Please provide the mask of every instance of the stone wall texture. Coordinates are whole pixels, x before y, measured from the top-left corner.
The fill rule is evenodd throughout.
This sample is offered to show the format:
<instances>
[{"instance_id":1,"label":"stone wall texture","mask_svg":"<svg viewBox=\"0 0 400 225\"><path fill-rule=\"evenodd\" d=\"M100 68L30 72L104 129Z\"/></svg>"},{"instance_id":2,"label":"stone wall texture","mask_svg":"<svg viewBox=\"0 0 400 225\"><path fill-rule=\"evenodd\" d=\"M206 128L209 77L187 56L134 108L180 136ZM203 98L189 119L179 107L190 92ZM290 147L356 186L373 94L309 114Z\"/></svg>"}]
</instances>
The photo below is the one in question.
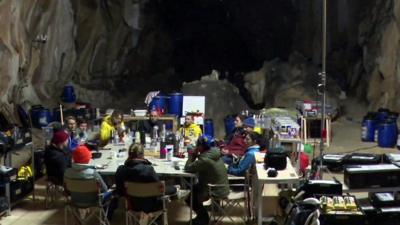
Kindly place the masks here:
<instances>
[{"instance_id":1,"label":"stone wall texture","mask_svg":"<svg viewBox=\"0 0 400 225\"><path fill-rule=\"evenodd\" d=\"M184 81L194 81L200 78L195 70L205 68L199 57L222 61L223 65L209 63L207 75L214 67L222 73L225 78L239 87L240 93L250 105L265 106L291 106L294 100L312 98L314 94L313 85L317 82L316 75L320 69L321 59L321 27L322 5L320 0L254 1L201 1L202 13L195 16L207 20L202 16L211 6L219 8L213 13L224 22L211 27L215 33L204 34L196 30L176 35L177 31L190 31L190 21L174 21L180 24L166 24L175 16L167 9L175 9L174 13L189 16L176 5L179 1L157 0L86 0L0 0L0 107L12 115L14 104L21 104L26 107L39 103L49 107L57 106L63 85L74 84L79 100L101 107L115 106L125 109L142 103L147 92L152 90L179 91ZM338 0L328 2L328 42L327 67L329 99L335 104L341 91L365 104L366 109L375 110L381 106L400 112L399 88L400 76L399 66L400 46L400 0ZM207 43L219 53L213 56L202 48L201 43ZM253 59L262 62L250 68L239 65L241 61L248 62ZM276 21L264 10L266 5L274 8L266 10L276 15L284 15ZM201 33L201 39L193 42L184 39ZM223 57L235 56L234 65ZM231 39L238 42L230 42L229 49L222 44ZM196 9L199 3L184 3ZM180 73L175 67L180 64L185 70ZM231 43L241 43L237 50L231 51L235 46ZM239 51L246 52L246 57L239 57ZM185 59L184 63L175 62L176 58ZM200 28L203 21L194 21ZM192 53L185 56L184 49ZM192 48L193 43L199 46Z\"/></svg>"}]
</instances>

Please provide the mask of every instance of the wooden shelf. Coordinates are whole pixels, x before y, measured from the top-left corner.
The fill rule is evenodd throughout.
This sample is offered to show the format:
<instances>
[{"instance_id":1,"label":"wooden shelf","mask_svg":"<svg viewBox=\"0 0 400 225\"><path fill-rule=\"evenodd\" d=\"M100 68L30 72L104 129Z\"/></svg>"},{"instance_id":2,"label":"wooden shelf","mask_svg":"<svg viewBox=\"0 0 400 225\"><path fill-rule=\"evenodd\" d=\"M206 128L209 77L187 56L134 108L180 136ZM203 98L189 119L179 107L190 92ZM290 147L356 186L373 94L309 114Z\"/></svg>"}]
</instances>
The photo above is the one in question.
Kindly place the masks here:
<instances>
[{"instance_id":1,"label":"wooden shelf","mask_svg":"<svg viewBox=\"0 0 400 225\"><path fill-rule=\"evenodd\" d=\"M174 115L165 115L158 117L158 120L163 121L172 121L172 126L173 124L172 131L175 133L177 131L178 127L178 120L176 116ZM149 116L124 116L124 122L134 121L149 120Z\"/></svg>"},{"instance_id":2,"label":"wooden shelf","mask_svg":"<svg viewBox=\"0 0 400 225\"><path fill-rule=\"evenodd\" d=\"M321 121L321 117L301 117L301 127L300 136L304 144L305 143L320 143L321 138L319 137L310 137L310 133L311 129L308 124L312 121ZM329 147L331 142L332 137L331 122L331 118L326 116L325 121L326 137L324 143L325 145ZM320 130L320 125L319 128Z\"/></svg>"}]
</instances>

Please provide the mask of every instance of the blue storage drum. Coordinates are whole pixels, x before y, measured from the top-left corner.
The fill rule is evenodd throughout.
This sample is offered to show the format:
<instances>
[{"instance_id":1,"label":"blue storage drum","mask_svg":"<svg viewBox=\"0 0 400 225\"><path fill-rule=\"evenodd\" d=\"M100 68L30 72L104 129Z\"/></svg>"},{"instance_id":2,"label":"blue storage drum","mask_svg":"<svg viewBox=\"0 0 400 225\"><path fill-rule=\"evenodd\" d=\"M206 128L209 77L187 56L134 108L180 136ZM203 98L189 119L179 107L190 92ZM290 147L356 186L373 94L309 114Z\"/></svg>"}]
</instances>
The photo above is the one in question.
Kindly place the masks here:
<instances>
[{"instance_id":1,"label":"blue storage drum","mask_svg":"<svg viewBox=\"0 0 400 225\"><path fill-rule=\"evenodd\" d=\"M44 108L42 109L38 112L38 126L40 127L44 127L48 126L48 124L52 122L51 114L49 109Z\"/></svg>"},{"instance_id":2,"label":"blue storage drum","mask_svg":"<svg viewBox=\"0 0 400 225\"><path fill-rule=\"evenodd\" d=\"M224 118L225 132L227 137L228 136L229 136L233 131L235 127L235 116L233 115L229 115Z\"/></svg>"},{"instance_id":3,"label":"blue storage drum","mask_svg":"<svg viewBox=\"0 0 400 225\"><path fill-rule=\"evenodd\" d=\"M151 111L155 110L164 114L167 112L167 103L168 97L166 96L158 95L160 96L155 96L150 103L149 108Z\"/></svg>"},{"instance_id":4,"label":"blue storage drum","mask_svg":"<svg viewBox=\"0 0 400 225\"><path fill-rule=\"evenodd\" d=\"M38 121L39 123L39 112L43 109L45 108L41 105L33 105L30 110L30 114L32 125L33 127L40 128Z\"/></svg>"},{"instance_id":5,"label":"blue storage drum","mask_svg":"<svg viewBox=\"0 0 400 225\"><path fill-rule=\"evenodd\" d=\"M378 123L376 119L377 115L376 113L370 112L363 118L362 124L361 135L361 140L365 142L374 142L375 130L377 127Z\"/></svg>"},{"instance_id":6,"label":"blue storage drum","mask_svg":"<svg viewBox=\"0 0 400 225\"><path fill-rule=\"evenodd\" d=\"M183 93L173 93L168 97L170 97L168 107L168 112L169 114L173 114L179 117L183 116L182 115L183 96Z\"/></svg>"},{"instance_id":7,"label":"blue storage drum","mask_svg":"<svg viewBox=\"0 0 400 225\"><path fill-rule=\"evenodd\" d=\"M384 122L387 118L390 112L390 110L385 108L379 108L377 114L376 113L376 118L379 123L382 122Z\"/></svg>"},{"instance_id":8,"label":"blue storage drum","mask_svg":"<svg viewBox=\"0 0 400 225\"><path fill-rule=\"evenodd\" d=\"M379 147L388 148L392 148L396 146L397 140L398 135L397 124L396 122L390 119L387 120L379 124L378 131L378 145Z\"/></svg>"},{"instance_id":9,"label":"blue storage drum","mask_svg":"<svg viewBox=\"0 0 400 225\"><path fill-rule=\"evenodd\" d=\"M74 91L74 87L71 85L65 85L63 89L63 94L62 92L61 98L62 102L67 103L75 103L76 99L75 93Z\"/></svg>"},{"instance_id":10,"label":"blue storage drum","mask_svg":"<svg viewBox=\"0 0 400 225\"><path fill-rule=\"evenodd\" d=\"M214 138L214 131L213 120L211 119L205 119L204 122L204 134L209 136L213 138Z\"/></svg>"}]
</instances>

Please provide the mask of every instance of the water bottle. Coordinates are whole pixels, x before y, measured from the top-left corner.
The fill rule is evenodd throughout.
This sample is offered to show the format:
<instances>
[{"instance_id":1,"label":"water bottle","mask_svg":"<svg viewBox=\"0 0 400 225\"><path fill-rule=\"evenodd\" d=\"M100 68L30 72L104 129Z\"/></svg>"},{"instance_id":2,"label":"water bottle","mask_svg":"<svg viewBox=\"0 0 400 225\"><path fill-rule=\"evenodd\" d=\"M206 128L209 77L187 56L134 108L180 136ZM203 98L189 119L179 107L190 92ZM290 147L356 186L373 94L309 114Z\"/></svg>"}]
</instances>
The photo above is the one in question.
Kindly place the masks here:
<instances>
[{"instance_id":1,"label":"water bottle","mask_svg":"<svg viewBox=\"0 0 400 225\"><path fill-rule=\"evenodd\" d=\"M398 134L397 143L396 147L397 147L398 150L400 150L400 134Z\"/></svg>"},{"instance_id":2,"label":"water bottle","mask_svg":"<svg viewBox=\"0 0 400 225\"><path fill-rule=\"evenodd\" d=\"M136 131L135 134L135 144L140 144L141 142L141 136L140 131Z\"/></svg>"},{"instance_id":3,"label":"water bottle","mask_svg":"<svg viewBox=\"0 0 400 225\"><path fill-rule=\"evenodd\" d=\"M119 136L119 135L114 133L114 142L115 144L119 144L120 143Z\"/></svg>"},{"instance_id":4,"label":"water bottle","mask_svg":"<svg viewBox=\"0 0 400 225\"><path fill-rule=\"evenodd\" d=\"M167 161L172 161L174 149L173 151L174 148L173 145L166 145L166 151L167 149L166 155Z\"/></svg>"}]
</instances>

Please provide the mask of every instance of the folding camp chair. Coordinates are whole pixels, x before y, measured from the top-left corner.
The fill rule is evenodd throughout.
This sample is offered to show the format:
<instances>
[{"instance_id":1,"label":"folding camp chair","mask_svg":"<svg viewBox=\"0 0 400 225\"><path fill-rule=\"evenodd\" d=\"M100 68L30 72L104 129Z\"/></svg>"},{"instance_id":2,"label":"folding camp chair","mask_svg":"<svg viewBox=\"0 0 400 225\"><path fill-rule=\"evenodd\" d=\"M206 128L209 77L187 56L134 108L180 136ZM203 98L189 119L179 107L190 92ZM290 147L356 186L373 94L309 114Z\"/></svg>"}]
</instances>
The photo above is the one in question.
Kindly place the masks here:
<instances>
[{"instance_id":1,"label":"folding camp chair","mask_svg":"<svg viewBox=\"0 0 400 225\"><path fill-rule=\"evenodd\" d=\"M243 223L247 223L248 219L248 184L227 184L229 185L221 184L208 184L209 190L209 194L211 202L211 217L210 224L218 224L222 223L223 218L228 218L235 223L235 222L232 218L232 213L236 207L241 205L243 202L243 213L242 217ZM230 191L227 197L222 198L214 196L214 191L218 188L226 186L230 188L236 187L234 188L240 187L244 189L241 191Z\"/></svg>"},{"instance_id":2,"label":"folding camp chair","mask_svg":"<svg viewBox=\"0 0 400 225\"><path fill-rule=\"evenodd\" d=\"M110 224L107 218L108 207L108 203L103 204L103 195L105 194L100 192L100 187L99 182L93 179L89 180L64 178L64 183L66 191L67 197L67 203L65 207L65 225L69 224L67 220L69 211L75 219L81 224L86 224L92 218L96 216L99 220L99 224L104 225L110 225ZM83 214L87 213L87 215Z\"/></svg>"},{"instance_id":3,"label":"folding camp chair","mask_svg":"<svg viewBox=\"0 0 400 225\"><path fill-rule=\"evenodd\" d=\"M57 183L53 177L47 177L46 182L46 187L45 204L45 208L48 209L59 199L59 197L63 196L64 190L63 186Z\"/></svg>"},{"instance_id":4,"label":"folding camp chair","mask_svg":"<svg viewBox=\"0 0 400 225\"><path fill-rule=\"evenodd\" d=\"M156 220L162 216L164 225L168 224L166 203L169 199L169 196L165 195L165 184L163 180L158 182L148 183L125 182L126 196L126 225L152 225L157 224ZM136 211L131 207L134 202L133 198L149 198L156 197L162 201L162 209L151 212Z\"/></svg>"}]
</instances>

